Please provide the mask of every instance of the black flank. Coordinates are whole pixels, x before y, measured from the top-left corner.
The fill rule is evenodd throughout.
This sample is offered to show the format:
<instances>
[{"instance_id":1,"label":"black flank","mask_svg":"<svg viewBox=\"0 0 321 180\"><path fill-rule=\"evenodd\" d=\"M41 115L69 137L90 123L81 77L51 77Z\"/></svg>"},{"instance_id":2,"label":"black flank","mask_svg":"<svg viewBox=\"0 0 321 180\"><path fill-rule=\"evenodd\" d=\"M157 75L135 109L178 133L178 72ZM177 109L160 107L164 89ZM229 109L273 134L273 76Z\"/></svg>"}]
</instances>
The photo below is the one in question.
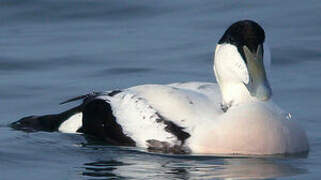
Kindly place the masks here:
<instances>
[{"instance_id":1,"label":"black flank","mask_svg":"<svg viewBox=\"0 0 321 180\"><path fill-rule=\"evenodd\" d=\"M121 126L117 123L112 111L110 104L103 100L99 99L95 99L85 105L83 112L83 126L81 131L86 134L92 135L113 145L131 146L135 146L135 142L131 138L124 134Z\"/></svg>"}]
</instances>

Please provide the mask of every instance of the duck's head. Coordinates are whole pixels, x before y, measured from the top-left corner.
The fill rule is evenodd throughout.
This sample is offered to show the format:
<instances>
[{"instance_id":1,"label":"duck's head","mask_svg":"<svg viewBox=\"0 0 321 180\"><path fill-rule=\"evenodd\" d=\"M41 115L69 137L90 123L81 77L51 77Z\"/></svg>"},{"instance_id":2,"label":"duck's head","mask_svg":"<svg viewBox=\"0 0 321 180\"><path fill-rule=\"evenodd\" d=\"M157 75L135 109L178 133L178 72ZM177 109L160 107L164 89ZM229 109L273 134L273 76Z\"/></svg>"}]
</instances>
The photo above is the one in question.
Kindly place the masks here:
<instances>
[{"instance_id":1,"label":"duck's head","mask_svg":"<svg viewBox=\"0 0 321 180\"><path fill-rule=\"evenodd\" d=\"M254 21L248 20L242 20L244 21L239 21L231 25L225 32L219 41L215 50L214 67L214 71L221 90L223 101L223 105L229 106L237 104L244 103L251 101L266 101L270 99L272 92L267 78L266 71L270 63L270 53L265 41L265 33L262 27Z\"/></svg>"}]
</instances>

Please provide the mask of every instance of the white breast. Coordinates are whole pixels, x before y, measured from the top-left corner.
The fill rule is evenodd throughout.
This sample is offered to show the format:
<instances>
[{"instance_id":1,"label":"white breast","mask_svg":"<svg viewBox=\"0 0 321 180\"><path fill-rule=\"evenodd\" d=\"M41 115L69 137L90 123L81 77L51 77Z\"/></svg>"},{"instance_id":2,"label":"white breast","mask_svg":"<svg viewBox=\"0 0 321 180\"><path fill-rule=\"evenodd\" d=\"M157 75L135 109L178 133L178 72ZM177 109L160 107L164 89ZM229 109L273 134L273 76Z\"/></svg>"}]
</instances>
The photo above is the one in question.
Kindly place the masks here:
<instances>
[{"instance_id":1,"label":"white breast","mask_svg":"<svg viewBox=\"0 0 321 180\"><path fill-rule=\"evenodd\" d=\"M266 103L257 102L231 108L217 119L212 123L212 127L201 127L195 132L196 136L192 137L188 142L194 152L202 153L231 154L276 154L291 153L307 151L309 148L308 141L305 133L302 128L295 123L293 119L291 120L287 119L285 114L279 111L279 110L273 102Z\"/></svg>"}]
</instances>

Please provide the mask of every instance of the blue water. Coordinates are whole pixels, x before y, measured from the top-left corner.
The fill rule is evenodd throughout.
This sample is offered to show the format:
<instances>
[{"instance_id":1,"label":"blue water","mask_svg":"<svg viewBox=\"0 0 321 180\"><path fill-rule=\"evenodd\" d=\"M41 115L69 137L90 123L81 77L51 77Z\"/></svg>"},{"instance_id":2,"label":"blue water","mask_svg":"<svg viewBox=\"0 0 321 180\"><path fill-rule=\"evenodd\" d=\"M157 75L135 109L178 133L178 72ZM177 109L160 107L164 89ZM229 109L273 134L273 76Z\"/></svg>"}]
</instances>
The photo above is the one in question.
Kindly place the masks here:
<instances>
[{"instance_id":1,"label":"blue water","mask_svg":"<svg viewBox=\"0 0 321 180\"><path fill-rule=\"evenodd\" d=\"M321 124L320 120L321 100L321 33L320 28L321 4L319 0L251 1L218 0L186 1L181 0L175 1L166 0L158 1L142 0L138 1L58 0L0 0L0 179L127 179L221 179L228 178L245 179L252 178L265 179L318 179L321 175ZM272 76L270 82L272 86L274 101L293 115L306 130L310 141L311 150L307 157L242 157L236 158L201 156L184 156L153 154L147 153L140 149L114 147L88 141L81 135L42 132L28 133L13 130L6 125L28 115L54 113L62 111L75 105L58 105L61 101L93 90L97 91L118 88L124 88L134 85L146 83L167 83L179 81L215 81L212 68L213 53L217 40L231 23L244 18L257 21L264 27L272 54Z\"/></svg>"}]
</instances>

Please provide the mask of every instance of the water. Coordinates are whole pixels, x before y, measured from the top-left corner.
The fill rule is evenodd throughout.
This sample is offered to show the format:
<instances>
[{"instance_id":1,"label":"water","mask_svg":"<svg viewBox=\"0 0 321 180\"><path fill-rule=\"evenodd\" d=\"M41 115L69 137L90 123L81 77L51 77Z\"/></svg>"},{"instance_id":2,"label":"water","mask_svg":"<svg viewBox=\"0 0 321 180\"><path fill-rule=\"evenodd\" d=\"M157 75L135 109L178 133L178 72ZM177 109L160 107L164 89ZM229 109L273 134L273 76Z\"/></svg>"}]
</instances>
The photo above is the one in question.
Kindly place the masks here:
<instances>
[{"instance_id":1,"label":"water","mask_svg":"<svg viewBox=\"0 0 321 180\"><path fill-rule=\"evenodd\" d=\"M280 1L274 0L257 2L251 1L215 1L211 0L201 1L150 1L146 0L136 1L40 0L0 0L0 126L0 179L162 179L206 179L237 178L316 179L320 177L321 160L320 103L321 87L321 53L320 12L321 4L318 0L300 1ZM71 97L89 92L117 88L124 88L134 85L146 83L167 83L179 81L215 81L212 70L212 53L219 38L230 23L246 18L256 20L265 28L272 53L272 73L271 82L276 103L293 114L306 130L310 141L311 150L307 157L240 157L236 158L201 156L183 156L150 154L138 149L114 147L88 141L81 135L42 132L28 133L13 130L6 125L24 116L34 114L43 114L60 112L74 104L58 106L58 103Z\"/></svg>"}]
</instances>

